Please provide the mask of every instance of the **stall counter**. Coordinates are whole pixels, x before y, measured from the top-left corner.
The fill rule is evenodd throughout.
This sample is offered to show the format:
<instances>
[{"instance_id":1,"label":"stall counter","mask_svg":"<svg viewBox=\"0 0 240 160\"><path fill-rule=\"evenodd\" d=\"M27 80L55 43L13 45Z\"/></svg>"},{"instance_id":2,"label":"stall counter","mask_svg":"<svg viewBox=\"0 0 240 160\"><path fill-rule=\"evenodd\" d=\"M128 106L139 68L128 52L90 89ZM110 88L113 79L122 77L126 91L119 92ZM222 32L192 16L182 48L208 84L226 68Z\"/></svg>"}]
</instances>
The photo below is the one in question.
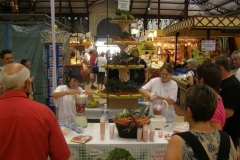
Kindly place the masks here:
<instances>
[{"instance_id":1,"label":"stall counter","mask_svg":"<svg viewBox=\"0 0 240 160\"><path fill-rule=\"evenodd\" d=\"M99 123L89 123L87 129L86 127L81 135L89 135L94 138L85 144L70 142L73 137L78 135L76 132L72 131L67 135L65 137L67 143L71 152L70 160L76 160L81 159L88 160L101 160L99 159L105 160L109 154L109 152L116 148L122 148L130 152L133 157L138 160L163 160L168 141L164 139L164 134L172 134L172 131L168 130L163 130L163 137L161 138L158 137L158 130L155 130L154 142L146 141L148 142L139 142L135 139L131 139L119 138L117 130L115 126L114 131L114 139L109 139L109 131L107 126L105 133L105 139L100 141L100 127ZM108 125L114 125L112 122Z\"/></svg>"},{"instance_id":2,"label":"stall counter","mask_svg":"<svg viewBox=\"0 0 240 160\"><path fill-rule=\"evenodd\" d=\"M183 81L183 77L179 76L172 76L171 79L175 81L177 83L178 87L178 98L177 103L179 103L183 102L183 101L185 97L185 92L187 88L187 83L184 79Z\"/></svg>"}]
</instances>

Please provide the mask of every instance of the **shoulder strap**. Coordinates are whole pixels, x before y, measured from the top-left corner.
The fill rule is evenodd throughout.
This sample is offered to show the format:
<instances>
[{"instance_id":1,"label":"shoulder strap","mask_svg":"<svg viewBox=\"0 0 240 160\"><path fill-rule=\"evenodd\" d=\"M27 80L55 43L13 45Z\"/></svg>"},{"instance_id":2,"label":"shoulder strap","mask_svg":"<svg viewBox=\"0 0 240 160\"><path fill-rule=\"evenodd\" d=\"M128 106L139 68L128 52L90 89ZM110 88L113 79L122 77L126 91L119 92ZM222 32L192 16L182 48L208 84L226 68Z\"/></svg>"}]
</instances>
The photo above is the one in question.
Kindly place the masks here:
<instances>
[{"instance_id":1,"label":"shoulder strap","mask_svg":"<svg viewBox=\"0 0 240 160\"><path fill-rule=\"evenodd\" d=\"M218 153L218 157L217 160L225 160L229 159L230 145L230 139L228 134L222 131L219 131L221 139L220 137L220 144Z\"/></svg>"},{"instance_id":2,"label":"shoulder strap","mask_svg":"<svg viewBox=\"0 0 240 160\"><path fill-rule=\"evenodd\" d=\"M189 72L191 73L193 78L194 78L194 72L192 71Z\"/></svg>"},{"instance_id":3,"label":"shoulder strap","mask_svg":"<svg viewBox=\"0 0 240 160\"><path fill-rule=\"evenodd\" d=\"M95 66L98 66L98 57L96 57L96 62Z\"/></svg>"},{"instance_id":4,"label":"shoulder strap","mask_svg":"<svg viewBox=\"0 0 240 160\"><path fill-rule=\"evenodd\" d=\"M188 132L179 133L175 134L177 135L184 139L189 146L190 144L190 146L192 149L197 159L202 160L210 160L205 150L200 142L192 133L188 131Z\"/></svg>"},{"instance_id":5,"label":"shoulder strap","mask_svg":"<svg viewBox=\"0 0 240 160\"><path fill-rule=\"evenodd\" d=\"M192 72L191 72L193 76L193 79L195 85L196 83L196 78L195 80L196 74L196 70L192 70Z\"/></svg>"}]
</instances>

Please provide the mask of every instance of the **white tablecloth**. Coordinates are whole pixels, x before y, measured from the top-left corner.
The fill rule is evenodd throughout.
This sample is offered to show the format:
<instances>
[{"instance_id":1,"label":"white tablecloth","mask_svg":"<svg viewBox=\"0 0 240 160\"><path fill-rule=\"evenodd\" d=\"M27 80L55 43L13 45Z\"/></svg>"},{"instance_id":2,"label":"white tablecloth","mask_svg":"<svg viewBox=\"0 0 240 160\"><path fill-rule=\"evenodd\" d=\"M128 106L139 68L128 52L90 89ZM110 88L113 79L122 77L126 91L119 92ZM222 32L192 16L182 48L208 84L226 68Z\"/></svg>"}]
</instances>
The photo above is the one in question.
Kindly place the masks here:
<instances>
[{"instance_id":1,"label":"white tablecloth","mask_svg":"<svg viewBox=\"0 0 240 160\"><path fill-rule=\"evenodd\" d=\"M86 159L90 159L95 160L99 158L106 159L110 152L116 148L121 148L126 150L130 152L133 157L139 160L163 160L168 141L164 139L164 134L172 135L172 129L178 124L171 124L163 130L163 137L161 138L158 137L158 130L155 130L154 142L146 141L148 142L139 142L135 139L131 139L119 138L117 130L115 126L114 131L114 139L110 139L108 127L106 128L105 135L105 139L103 140L100 139L100 127L99 123L89 123L87 129L86 127L81 135L89 135L94 138L85 144L71 142L71 139L75 136L80 135L73 131L71 131L68 135L64 136L71 152L70 160ZM111 123L107 125L115 125ZM182 122L181 125L185 125Z\"/></svg>"},{"instance_id":2,"label":"white tablecloth","mask_svg":"<svg viewBox=\"0 0 240 160\"><path fill-rule=\"evenodd\" d=\"M131 139L121 138L118 136L118 132L116 126L113 124L115 123L110 123L107 125L114 125L115 126L114 130L114 139L110 139L109 135L109 131L107 127L105 133L105 139L103 140L100 139L100 127L99 123L90 123L89 122L88 127L85 128L83 133L80 135L89 135L93 137L93 139L87 143L86 144L86 145L95 144L105 144L103 145L110 144L154 144L152 143L161 144L167 144L168 140L167 142L164 138L158 138L158 130L155 130L155 135L154 142L150 142L148 139L148 142L137 142L137 140L135 139ZM68 144L72 144L79 145L78 143L70 142L70 140L75 136L80 134L75 133L77 132L72 131L66 136L65 137L66 141ZM165 131L163 131L166 133L172 134L171 130L170 132Z\"/></svg>"}]
</instances>

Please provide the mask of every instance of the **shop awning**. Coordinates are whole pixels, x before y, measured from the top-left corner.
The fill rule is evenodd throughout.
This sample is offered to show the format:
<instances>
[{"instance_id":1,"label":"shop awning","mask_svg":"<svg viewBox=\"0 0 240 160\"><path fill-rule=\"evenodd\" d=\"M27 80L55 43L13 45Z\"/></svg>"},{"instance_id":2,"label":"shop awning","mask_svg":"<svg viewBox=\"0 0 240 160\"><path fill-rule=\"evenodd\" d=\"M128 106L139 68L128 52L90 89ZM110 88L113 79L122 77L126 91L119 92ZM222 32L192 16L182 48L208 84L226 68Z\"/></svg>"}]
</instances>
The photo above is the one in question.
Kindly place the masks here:
<instances>
[{"instance_id":1,"label":"shop awning","mask_svg":"<svg viewBox=\"0 0 240 160\"><path fill-rule=\"evenodd\" d=\"M182 21L167 27L163 29L164 34L166 35L170 35L176 32L187 29L239 29L240 25L240 17L230 17L204 16L194 16Z\"/></svg>"}]
</instances>

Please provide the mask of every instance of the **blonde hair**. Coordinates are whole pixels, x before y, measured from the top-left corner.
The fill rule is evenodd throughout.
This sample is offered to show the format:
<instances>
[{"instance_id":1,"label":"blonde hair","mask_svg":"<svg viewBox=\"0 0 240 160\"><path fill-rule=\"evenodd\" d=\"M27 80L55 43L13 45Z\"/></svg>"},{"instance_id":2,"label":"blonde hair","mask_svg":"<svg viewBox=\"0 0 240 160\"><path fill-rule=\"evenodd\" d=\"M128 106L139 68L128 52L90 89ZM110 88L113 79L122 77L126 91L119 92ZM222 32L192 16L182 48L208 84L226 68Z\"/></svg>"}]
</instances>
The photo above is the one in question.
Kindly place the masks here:
<instances>
[{"instance_id":1,"label":"blonde hair","mask_svg":"<svg viewBox=\"0 0 240 160\"><path fill-rule=\"evenodd\" d=\"M4 92L8 90L13 90L18 89L22 90L25 83L28 78L29 80L30 75L30 71L26 67L22 67L22 69L20 71L13 74L8 74L6 71L6 66L4 66L1 71L0 74L0 83L3 88L3 90ZM10 69L14 70L15 66L14 66Z\"/></svg>"}]
</instances>

